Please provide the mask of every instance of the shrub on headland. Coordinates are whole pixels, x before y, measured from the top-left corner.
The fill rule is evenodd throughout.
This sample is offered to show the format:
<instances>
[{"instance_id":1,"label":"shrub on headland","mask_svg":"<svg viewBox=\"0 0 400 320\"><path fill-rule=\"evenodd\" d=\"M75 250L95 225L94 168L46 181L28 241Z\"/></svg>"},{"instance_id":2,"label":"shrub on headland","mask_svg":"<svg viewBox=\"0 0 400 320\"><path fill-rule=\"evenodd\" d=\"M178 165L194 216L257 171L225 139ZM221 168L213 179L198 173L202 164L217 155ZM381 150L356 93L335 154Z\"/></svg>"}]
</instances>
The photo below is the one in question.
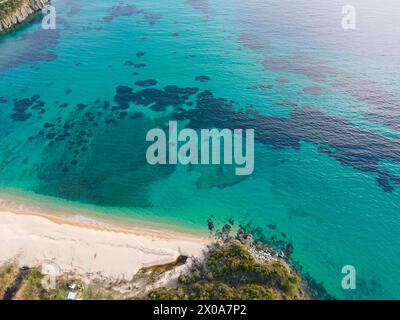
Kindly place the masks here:
<instances>
[{"instance_id":1,"label":"shrub on headland","mask_svg":"<svg viewBox=\"0 0 400 320\"><path fill-rule=\"evenodd\" d=\"M246 300L297 299L305 298L302 280L289 267L279 260L264 262L258 262L243 245L235 241L230 241L226 243L217 243L211 246L210 250L206 254L204 261L200 262L198 261L194 262L189 273L179 277L179 284L177 288L162 288L151 291L148 296L150 299L179 300L197 299L226 300L233 299Z\"/></svg>"},{"instance_id":2,"label":"shrub on headland","mask_svg":"<svg viewBox=\"0 0 400 320\"><path fill-rule=\"evenodd\" d=\"M21 5L23 0L15 0L9 1L11 0L5 0L7 1L0 0L0 19L1 19L12 13Z\"/></svg>"}]
</instances>

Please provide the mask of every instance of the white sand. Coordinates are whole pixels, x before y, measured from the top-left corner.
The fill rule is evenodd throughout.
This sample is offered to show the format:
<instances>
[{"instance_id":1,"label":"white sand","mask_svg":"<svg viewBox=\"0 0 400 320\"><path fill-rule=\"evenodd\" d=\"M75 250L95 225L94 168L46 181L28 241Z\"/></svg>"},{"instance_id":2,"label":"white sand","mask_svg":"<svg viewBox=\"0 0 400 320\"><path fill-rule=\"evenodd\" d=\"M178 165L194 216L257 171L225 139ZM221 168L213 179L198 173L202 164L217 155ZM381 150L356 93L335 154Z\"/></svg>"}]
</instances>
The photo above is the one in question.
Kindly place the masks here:
<instances>
[{"instance_id":1,"label":"white sand","mask_svg":"<svg viewBox=\"0 0 400 320\"><path fill-rule=\"evenodd\" d=\"M97 225L88 226L71 221L67 223L37 215L19 214L6 211L0 211L0 265L10 262L16 263L20 266L42 266L48 263L59 268L61 273L71 273L91 279L101 278L130 280L141 267L166 263L174 261L180 254L200 257L208 242L207 238L198 238L177 233L159 230L141 230L138 226L137 230L122 230L118 228L107 228Z\"/></svg>"}]
</instances>

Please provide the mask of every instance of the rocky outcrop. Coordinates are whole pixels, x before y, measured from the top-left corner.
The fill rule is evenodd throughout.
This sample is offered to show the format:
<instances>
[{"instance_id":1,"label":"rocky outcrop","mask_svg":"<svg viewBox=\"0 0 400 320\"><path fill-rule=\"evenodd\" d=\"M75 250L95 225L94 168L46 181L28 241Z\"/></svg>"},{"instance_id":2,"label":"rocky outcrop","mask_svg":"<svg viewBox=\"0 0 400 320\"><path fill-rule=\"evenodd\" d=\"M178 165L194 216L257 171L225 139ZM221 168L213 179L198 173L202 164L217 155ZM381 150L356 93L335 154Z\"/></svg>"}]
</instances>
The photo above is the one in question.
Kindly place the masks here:
<instances>
[{"instance_id":1,"label":"rocky outcrop","mask_svg":"<svg viewBox=\"0 0 400 320\"><path fill-rule=\"evenodd\" d=\"M0 33L5 32L9 30L15 26L23 22L30 16L37 11L42 9L45 5L49 3L49 0L0 0Z\"/></svg>"}]
</instances>

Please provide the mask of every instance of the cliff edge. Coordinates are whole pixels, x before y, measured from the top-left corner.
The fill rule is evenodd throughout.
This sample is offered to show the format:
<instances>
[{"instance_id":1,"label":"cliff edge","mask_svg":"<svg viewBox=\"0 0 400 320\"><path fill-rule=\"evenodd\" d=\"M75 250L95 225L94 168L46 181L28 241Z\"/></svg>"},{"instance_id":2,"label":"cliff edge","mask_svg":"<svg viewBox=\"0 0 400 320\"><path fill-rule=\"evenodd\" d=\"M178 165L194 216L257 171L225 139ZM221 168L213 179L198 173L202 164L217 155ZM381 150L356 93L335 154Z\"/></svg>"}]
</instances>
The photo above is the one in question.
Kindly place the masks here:
<instances>
[{"instance_id":1,"label":"cliff edge","mask_svg":"<svg viewBox=\"0 0 400 320\"><path fill-rule=\"evenodd\" d=\"M30 16L37 11L42 9L45 5L49 3L49 0L0 0L0 33L6 32L17 25L23 22Z\"/></svg>"}]
</instances>

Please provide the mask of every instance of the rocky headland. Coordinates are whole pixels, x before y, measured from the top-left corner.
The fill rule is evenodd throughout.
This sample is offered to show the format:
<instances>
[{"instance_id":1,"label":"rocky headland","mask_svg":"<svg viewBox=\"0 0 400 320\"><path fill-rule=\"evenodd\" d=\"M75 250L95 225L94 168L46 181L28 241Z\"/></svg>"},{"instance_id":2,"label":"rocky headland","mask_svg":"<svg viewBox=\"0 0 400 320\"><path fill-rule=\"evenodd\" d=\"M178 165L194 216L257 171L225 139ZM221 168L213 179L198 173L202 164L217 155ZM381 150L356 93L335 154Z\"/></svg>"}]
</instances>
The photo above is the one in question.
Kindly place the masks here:
<instances>
[{"instance_id":1,"label":"rocky headland","mask_svg":"<svg viewBox=\"0 0 400 320\"><path fill-rule=\"evenodd\" d=\"M4 33L11 30L20 24L24 22L31 16L35 13L40 10L49 3L49 0L0 0L0 33Z\"/></svg>"}]
</instances>

